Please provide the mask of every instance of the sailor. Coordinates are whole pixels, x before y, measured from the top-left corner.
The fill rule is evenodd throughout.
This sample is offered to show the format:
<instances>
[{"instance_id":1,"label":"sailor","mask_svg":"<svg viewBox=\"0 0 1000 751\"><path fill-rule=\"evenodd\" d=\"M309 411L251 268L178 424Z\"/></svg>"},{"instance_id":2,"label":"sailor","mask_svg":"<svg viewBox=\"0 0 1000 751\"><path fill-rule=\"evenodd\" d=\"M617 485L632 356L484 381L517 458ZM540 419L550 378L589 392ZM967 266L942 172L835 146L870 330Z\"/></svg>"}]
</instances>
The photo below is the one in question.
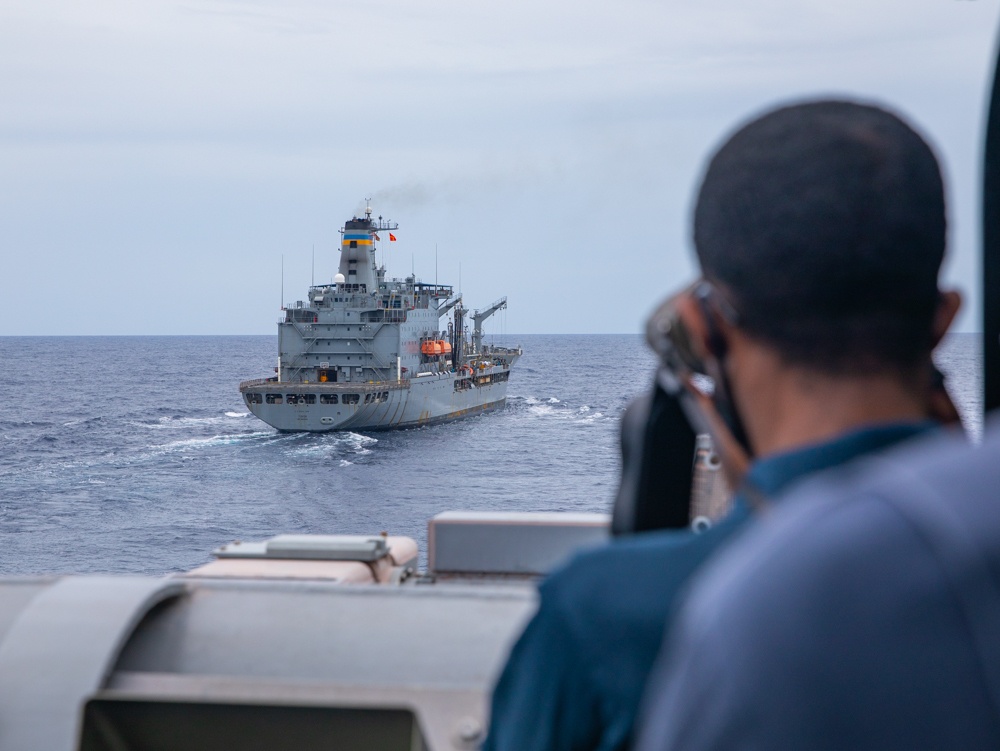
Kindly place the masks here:
<instances>
[{"instance_id":1,"label":"sailor","mask_svg":"<svg viewBox=\"0 0 1000 751\"><path fill-rule=\"evenodd\" d=\"M937 279L945 248L945 201L938 162L926 142L898 117L878 107L844 101L816 101L781 107L743 125L713 156L704 175L694 214L694 243L704 281L672 303L700 357L725 379L715 384L733 406L728 425L703 398L705 417L728 447L742 447L753 460L744 476L734 460L737 451L722 452L726 470L740 482L732 513L702 535L680 529L636 534L578 555L540 585L540 607L514 647L495 688L486 751L620 749L629 745L640 696L678 598L696 570L751 524L751 502L778 505L785 490L807 476L840 466L934 430L937 403L930 353L949 326L960 304L957 293L939 291Z\"/></svg>"},{"instance_id":2,"label":"sailor","mask_svg":"<svg viewBox=\"0 0 1000 751\"><path fill-rule=\"evenodd\" d=\"M980 447L941 436L889 452L852 476L833 474L801 487L700 575L651 680L640 751L730 749L1000 749L1000 516L996 509L1000 477L1000 422L994 422Z\"/></svg>"}]
</instances>

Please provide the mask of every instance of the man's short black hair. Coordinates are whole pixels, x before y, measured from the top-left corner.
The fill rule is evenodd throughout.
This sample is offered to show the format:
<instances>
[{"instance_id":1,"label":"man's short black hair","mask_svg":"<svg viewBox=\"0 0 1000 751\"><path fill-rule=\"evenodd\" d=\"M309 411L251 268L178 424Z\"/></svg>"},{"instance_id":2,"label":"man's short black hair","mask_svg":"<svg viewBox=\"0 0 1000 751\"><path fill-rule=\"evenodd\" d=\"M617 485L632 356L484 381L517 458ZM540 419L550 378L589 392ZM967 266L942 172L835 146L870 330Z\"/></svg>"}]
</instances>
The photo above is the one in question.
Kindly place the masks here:
<instances>
[{"instance_id":1,"label":"man's short black hair","mask_svg":"<svg viewBox=\"0 0 1000 751\"><path fill-rule=\"evenodd\" d=\"M926 358L931 346L931 324L939 297L937 278L945 247L946 222L943 184L937 160L927 142L898 117L877 107L844 101L818 101L783 107L756 119L739 129L714 155L703 180L694 216L694 241L704 276L721 284L738 312L740 328L775 347L787 361L831 372L868 372L912 367Z\"/></svg>"}]
</instances>

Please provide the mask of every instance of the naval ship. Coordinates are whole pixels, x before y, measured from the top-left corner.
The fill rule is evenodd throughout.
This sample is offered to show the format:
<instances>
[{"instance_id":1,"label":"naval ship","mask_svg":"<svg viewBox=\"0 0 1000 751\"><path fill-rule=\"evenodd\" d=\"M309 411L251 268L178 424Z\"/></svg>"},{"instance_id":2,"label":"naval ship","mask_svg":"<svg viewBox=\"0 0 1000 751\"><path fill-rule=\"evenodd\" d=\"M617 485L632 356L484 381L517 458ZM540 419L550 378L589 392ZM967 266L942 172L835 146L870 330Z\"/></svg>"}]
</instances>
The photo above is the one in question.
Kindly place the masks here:
<instances>
[{"instance_id":1,"label":"naval ship","mask_svg":"<svg viewBox=\"0 0 1000 751\"><path fill-rule=\"evenodd\" d=\"M365 206L364 217L348 219L343 228L339 269L332 283L310 286L308 299L283 308L284 318L278 323L279 353L275 377L244 381L239 388L246 405L255 416L281 431L374 430L420 426L503 408L511 368L523 350L483 344L483 322L508 304L505 296L483 310L467 310L451 285L422 283L412 274L404 279L386 279L386 266L377 264L375 251L383 233L392 241L399 224L373 217L371 206ZM442 319L451 312L446 328L442 329ZM473 324L471 333L467 331L466 316Z\"/></svg>"}]
</instances>

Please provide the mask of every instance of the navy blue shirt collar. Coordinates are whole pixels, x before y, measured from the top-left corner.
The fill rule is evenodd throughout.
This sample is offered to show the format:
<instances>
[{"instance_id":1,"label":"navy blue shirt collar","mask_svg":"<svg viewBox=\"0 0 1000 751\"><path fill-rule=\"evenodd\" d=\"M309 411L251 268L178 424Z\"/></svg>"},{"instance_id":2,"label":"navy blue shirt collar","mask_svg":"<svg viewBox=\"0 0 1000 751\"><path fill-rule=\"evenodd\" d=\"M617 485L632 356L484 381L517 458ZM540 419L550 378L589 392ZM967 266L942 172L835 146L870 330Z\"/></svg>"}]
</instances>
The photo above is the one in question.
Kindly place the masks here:
<instances>
[{"instance_id":1,"label":"navy blue shirt collar","mask_svg":"<svg viewBox=\"0 0 1000 751\"><path fill-rule=\"evenodd\" d=\"M745 479L745 484L768 499L772 499L793 483L807 475L843 464L859 456L878 451L936 428L938 424L930 420L914 422L897 422L865 427L843 434L832 440L761 458L752 463ZM746 494L742 488L738 495L740 501Z\"/></svg>"}]
</instances>

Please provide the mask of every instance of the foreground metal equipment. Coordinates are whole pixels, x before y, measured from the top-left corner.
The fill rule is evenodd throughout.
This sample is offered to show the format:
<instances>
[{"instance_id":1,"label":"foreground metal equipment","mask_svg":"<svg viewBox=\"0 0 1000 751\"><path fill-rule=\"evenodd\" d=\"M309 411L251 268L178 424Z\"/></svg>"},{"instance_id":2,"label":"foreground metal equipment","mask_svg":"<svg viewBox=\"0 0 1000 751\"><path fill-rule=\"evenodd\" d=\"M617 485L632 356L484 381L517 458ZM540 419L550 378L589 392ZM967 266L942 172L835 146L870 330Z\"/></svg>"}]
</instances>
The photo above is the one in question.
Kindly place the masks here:
<instances>
[{"instance_id":1,"label":"foreground metal equipment","mask_svg":"<svg viewBox=\"0 0 1000 751\"><path fill-rule=\"evenodd\" d=\"M532 590L522 587L487 592L426 587L366 588L316 582L204 581L187 586L185 593L148 616L129 641L104 687L88 699L84 715L81 749L95 749L305 748L444 749L473 747L484 727L484 697L509 639L532 608Z\"/></svg>"},{"instance_id":2,"label":"foreground metal equipment","mask_svg":"<svg viewBox=\"0 0 1000 751\"><path fill-rule=\"evenodd\" d=\"M417 548L410 538L284 535L257 543L235 543L216 550L217 560L172 578L110 577L27 578L0 580L0 747L6 751L166 751L219 749L360 749L412 751L476 748L485 731L488 692L510 645L535 606L534 580L581 545L601 543L608 537L608 516L579 514L480 514L451 512L430 521L429 569L416 574Z\"/></svg>"},{"instance_id":3,"label":"foreground metal equipment","mask_svg":"<svg viewBox=\"0 0 1000 751\"><path fill-rule=\"evenodd\" d=\"M119 650L148 611L158 603L182 593L183 585L176 581L137 578L83 577L44 581L17 580L0 583L0 747L12 749L72 749L81 699L101 689L105 684Z\"/></svg>"}]
</instances>

